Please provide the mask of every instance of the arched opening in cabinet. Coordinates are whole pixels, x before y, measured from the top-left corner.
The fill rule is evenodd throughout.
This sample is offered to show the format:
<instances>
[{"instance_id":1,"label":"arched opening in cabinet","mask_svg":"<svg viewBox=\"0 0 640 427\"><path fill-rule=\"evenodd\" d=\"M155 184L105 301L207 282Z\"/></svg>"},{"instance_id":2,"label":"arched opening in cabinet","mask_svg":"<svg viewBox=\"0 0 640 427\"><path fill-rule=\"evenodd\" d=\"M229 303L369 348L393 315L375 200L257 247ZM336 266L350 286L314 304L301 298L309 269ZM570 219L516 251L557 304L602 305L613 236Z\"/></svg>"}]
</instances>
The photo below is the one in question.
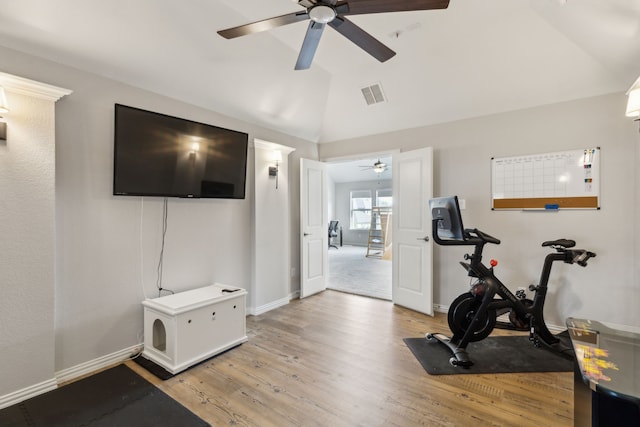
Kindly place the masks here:
<instances>
[{"instance_id":1,"label":"arched opening in cabinet","mask_svg":"<svg viewBox=\"0 0 640 427\"><path fill-rule=\"evenodd\" d=\"M156 319L153 324L152 331L153 329L153 337L152 344L154 348L162 352L166 352L166 331L165 327L163 323L160 319Z\"/></svg>"}]
</instances>

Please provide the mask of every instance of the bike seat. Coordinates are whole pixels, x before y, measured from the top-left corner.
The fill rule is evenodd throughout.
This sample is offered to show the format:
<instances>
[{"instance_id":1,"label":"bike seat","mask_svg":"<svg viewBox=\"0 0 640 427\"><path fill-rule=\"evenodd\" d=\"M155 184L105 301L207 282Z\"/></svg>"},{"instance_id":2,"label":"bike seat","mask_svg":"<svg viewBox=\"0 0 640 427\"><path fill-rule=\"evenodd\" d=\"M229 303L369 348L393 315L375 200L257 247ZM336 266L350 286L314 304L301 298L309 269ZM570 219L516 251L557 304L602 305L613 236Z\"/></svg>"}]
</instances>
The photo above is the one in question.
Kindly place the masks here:
<instances>
[{"instance_id":1,"label":"bike seat","mask_svg":"<svg viewBox=\"0 0 640 427\"><path fill-rule=\"evenodd\" d=\"M542 243L543 248L544 247L549 246L556 247L554 246L559 246L565 248L569 248L573 247L577 244L574 240L566 239L557 239L559 240L550 241L546 241Z\"/></svg>"}]
</instances>

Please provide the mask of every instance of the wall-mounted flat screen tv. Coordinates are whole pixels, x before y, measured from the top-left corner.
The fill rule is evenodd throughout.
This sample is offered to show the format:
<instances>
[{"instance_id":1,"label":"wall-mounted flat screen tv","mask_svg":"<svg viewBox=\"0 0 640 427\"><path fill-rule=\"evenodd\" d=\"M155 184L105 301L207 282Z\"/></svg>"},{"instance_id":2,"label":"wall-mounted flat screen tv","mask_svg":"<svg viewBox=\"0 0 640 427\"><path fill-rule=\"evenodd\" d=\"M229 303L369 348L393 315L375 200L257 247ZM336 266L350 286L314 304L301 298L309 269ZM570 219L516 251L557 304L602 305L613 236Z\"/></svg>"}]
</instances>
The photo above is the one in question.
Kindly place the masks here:
<instances>
[{"instance_id":1,"label":"wall-mounted flat screen tv","mask_svg":"<svg viewBox=\"0 0 640 427\"><path fill-rule=\"evenodd\" d=\"M151 196L168 197L245 199L248 134L123 105L115 104L114 161L114 177L113 194L129 196Z\"/></svg>"}]
</instances>

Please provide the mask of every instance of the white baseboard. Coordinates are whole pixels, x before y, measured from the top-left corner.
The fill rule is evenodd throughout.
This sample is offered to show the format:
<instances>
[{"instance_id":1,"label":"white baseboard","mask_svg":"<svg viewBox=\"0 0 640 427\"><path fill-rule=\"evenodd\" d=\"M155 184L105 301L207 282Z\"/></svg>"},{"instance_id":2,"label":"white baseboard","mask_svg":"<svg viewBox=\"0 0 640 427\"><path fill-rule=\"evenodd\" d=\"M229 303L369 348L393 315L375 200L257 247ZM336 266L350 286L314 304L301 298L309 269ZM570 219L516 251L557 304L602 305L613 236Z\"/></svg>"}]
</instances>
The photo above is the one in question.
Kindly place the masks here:
<instances>
[{"instance_id":1,"label":"white baseboard","mask_svg":"<svg viewBox=\"0 0 640 427\"><path fill-rule=\"evenodd\" d=\"M142 343L132 346L104 356L83 363L60 371L56 372L56 378L59 384L99 370L124 361L128 359L132 356L142 351L143 347Z\"/></svg>"},{"instance_id":2,"label":"white baseboard","mask_svg":"<svg viewBox=\"0 0 640 427\"><path fill-rule=\"evenodd\" d=\"M254 309L250 309L248 314L256 316L285 305L289 304L291 298L287 297L269 303L261 306Z\"/></svg>"},{"instance_id":3,"label":"white baseboard","mask_svg":"<svg viewBox=\"0 0 640 427\"><path fill-rule=\"evenodd\" d=\"M436 312L443 313L447 313L448 311L449 306L446 306L438 304L434 304L433 307L434 311Z\"/></svg>"},{"instance_id":4,"label":"white baseboard","mask_svg":"<svg viewBox=\"0 0 640 427\"><path fill-rule=\"evenodd\" d=\"M0 409L5 408L42 394L57 388L58 384L57 379L53 378L25 388L0 397Z\"/></svg>"},{"instance_id":5,"label":"white baseboard","mask_svg":"<svg viewBox=\"0 0 640 427\"><path fill-rule=\"evenodd\" d=\"M55 389L62 383L70 381L83 375L90 374L99 370L124 361L128 359L139 352L144 348L142 343L99 358L59 371L55 373L55 378L16 391L0 397L0 409L13 405Z\"/></svg>"}]
</instances>

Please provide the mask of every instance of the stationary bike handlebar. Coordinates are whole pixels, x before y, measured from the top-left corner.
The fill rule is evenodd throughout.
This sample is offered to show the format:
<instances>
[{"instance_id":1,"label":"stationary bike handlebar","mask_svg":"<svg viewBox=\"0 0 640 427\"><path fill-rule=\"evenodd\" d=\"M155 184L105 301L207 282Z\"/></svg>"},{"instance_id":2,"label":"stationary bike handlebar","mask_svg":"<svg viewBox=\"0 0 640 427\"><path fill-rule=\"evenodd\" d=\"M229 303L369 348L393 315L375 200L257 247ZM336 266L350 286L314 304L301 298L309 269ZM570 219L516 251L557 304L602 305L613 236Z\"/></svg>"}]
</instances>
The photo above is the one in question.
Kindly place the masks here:
<instances>
[{"instance_id":1,"label":"stationary bike handlebar","mask_svg":"<svg viewBox=\"0 0 640 427\"><path fill-rule=\"evenodd\" d=\"M588 259L591 258L596 257L595 253L582 249L576 249L574 250L564 250L565 256L564 263L572 264L576 263L582 267L586 267Z\"/></svg>"},{"instance_id":2,"label":"stationary bike handlebar","mask_svg":"<svg viewBox=\"0 0 640 427\"><path fill-rule=\"evenodd\" d=\"M432 219L432 233L434 241L440 245L467 245L471 246L482 245L489 243L500 244L500 240L477 229L465 229L463 238L462 240L452 239L442 239L438 234L438 223L442 219Z\"/></svg>"},{"instance_id":3,"label":"stationary bike handlebar","mask_svg":"<svg viewBox=\"0 0 640 427\"><path fill-rule=\"evenodd\" d=\"M478 229L466 229L464 233L471 236L474 235L478 238L485 243L501 244L500 240L488 234L483 232ZM473 237L470 238L473 239Z\"/></svg>"}]
</instances>

